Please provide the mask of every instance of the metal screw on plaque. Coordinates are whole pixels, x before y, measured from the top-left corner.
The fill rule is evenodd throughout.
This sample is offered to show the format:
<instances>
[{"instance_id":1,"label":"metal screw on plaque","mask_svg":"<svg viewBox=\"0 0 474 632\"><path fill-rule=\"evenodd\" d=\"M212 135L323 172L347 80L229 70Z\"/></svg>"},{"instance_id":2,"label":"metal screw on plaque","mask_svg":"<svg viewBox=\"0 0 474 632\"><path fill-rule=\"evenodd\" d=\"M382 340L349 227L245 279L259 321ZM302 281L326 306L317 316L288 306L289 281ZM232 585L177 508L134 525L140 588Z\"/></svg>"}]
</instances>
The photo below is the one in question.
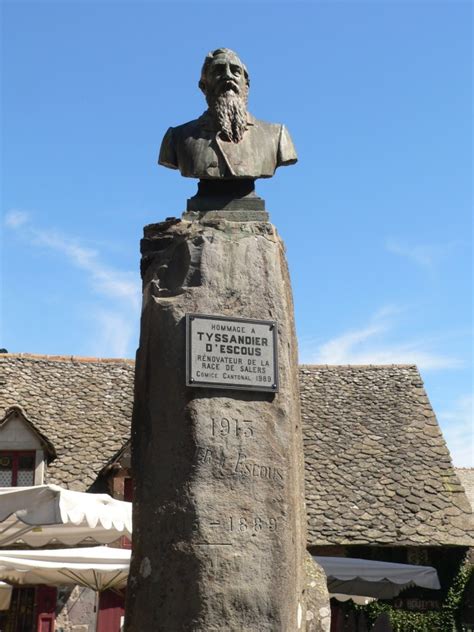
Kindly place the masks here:
<instances>
[{"instance_id":1,"label":"metal screw on plaque","mask_svg":"<svg viewBox=\"0 0 474 632\"><path fill-rule=\"evenodd\" d=\"M272 389L276 389L277 385L275 384L273 384L272 387Z\"/></svg>"},{"instance_id":2,"label":"metal screw on plaque","mask_svg":"<svg viewBox=\"0 0 474 632\"><path fill-rule=\"evenodd\" d=\"M190 380L190 383L192 383L194 382L194 378L190 378L189 382Z\"/></svg>"}]
</instances>

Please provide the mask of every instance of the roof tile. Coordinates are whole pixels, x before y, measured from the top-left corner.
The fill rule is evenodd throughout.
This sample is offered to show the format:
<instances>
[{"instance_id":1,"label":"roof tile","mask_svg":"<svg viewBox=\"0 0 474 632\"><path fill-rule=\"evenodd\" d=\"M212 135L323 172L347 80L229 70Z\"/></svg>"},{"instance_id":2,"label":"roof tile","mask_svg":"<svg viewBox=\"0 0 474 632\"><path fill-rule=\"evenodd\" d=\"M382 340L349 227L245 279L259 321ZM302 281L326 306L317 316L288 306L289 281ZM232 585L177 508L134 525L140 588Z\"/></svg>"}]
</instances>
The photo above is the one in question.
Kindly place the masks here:
<instances>
[{"instance_id":1,"label":"roof tile","mask_svg":"<svg viewBox=\"0 0 474 632\"><path fill-rule=\"evenodd\" d=\"M452 545L473 545L472 516L468 500L453 469L448 451L416 367L407 365L382 366L300 366L300 387L305 450L308 538L311 545L340 544ZM130 360L1 354L0 359L0 414L13 405L20 405L33 423L55 446L58 456L47 469L46 480L77 490L89 489L98 474L129 440L133 393L134 363Z\"/></svg>"},{"instance_id":2,"label":"roof tile","mask_svg":"<svg viewBox=\"0 0 474 632\"><path fill-rule=\"evenodd\" d=\"M410 545L474 545L472 514L451 463L450 455L416 367L411 365L383 366L304 366L300 367L300 386L305 449L306 489L318 489L318 497L308 497L308 538L311 545L371 543L375 542ZM338 501L335 517L328 521L325 508L336 497ZM344 481L344 490L335 492L334 480ZM330 476L320 476L335 464ZM362 506L362 497L371 499Z\"/></svg>"}]
</instances>

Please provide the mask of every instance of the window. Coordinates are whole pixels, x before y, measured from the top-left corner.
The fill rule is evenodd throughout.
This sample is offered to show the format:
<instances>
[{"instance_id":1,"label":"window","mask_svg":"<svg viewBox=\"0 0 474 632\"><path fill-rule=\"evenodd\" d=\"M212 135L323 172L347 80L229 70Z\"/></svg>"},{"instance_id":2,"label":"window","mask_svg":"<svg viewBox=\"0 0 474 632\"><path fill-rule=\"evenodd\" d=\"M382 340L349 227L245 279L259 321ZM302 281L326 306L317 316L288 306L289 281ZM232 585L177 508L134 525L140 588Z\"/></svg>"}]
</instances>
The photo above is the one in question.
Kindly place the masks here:
<instances>
[{"instance_id":1,"label":"window","mask_svg":"<svg viewBox=\"0 0 474 632\"><path fill-rule=\"evenodd\" d=\"M35 467L35 451L0 451L0 486L5 487L17 487L34 485Z\"/></svg>"}]
</instances>

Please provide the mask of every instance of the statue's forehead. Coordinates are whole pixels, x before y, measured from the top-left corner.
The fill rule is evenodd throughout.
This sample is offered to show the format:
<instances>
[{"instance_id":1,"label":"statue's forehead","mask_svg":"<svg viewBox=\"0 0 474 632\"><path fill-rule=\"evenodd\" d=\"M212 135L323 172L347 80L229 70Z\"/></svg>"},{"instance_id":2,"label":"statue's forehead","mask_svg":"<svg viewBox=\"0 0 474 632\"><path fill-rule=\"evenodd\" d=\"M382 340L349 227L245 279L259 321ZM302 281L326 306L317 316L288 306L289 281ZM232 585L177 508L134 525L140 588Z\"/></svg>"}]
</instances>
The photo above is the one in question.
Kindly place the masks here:
<instances>
[{"instance_id":1,"label":"statue's forehead","mask_svg":"<svg viewBox=\"0 0 474 632\"><path fill-rule=\"evenodd\" d=\"M238 65L243 68L245 67L241 60L236 54L230 53L220 53L214 57L210 63L210 65L218 64L227 62Z\"/></svg>"}]
</instances>

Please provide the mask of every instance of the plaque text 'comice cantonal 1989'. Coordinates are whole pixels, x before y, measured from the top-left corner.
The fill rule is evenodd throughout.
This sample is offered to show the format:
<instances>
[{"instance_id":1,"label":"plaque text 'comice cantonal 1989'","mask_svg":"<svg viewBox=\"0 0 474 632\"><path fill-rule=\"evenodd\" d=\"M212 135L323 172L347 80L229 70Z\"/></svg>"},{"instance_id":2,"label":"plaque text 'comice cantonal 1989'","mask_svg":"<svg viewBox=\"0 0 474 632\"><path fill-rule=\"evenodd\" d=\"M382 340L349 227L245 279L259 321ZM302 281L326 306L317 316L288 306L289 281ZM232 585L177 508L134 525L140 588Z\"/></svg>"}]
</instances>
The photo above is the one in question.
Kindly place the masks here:
<instances>
[{"instance_id":1,"label":"plaque text 'comice cantonal 1989'","mask_svg":"<svg viewBox=\"0 0 474 632\"><path fill-rule=\"evenodd\" d=\"M197 314L186 314L186 382L188 386L265 391L278 392L277 326L275 321L270 321Z\"/></svg>"}]
</instances>

